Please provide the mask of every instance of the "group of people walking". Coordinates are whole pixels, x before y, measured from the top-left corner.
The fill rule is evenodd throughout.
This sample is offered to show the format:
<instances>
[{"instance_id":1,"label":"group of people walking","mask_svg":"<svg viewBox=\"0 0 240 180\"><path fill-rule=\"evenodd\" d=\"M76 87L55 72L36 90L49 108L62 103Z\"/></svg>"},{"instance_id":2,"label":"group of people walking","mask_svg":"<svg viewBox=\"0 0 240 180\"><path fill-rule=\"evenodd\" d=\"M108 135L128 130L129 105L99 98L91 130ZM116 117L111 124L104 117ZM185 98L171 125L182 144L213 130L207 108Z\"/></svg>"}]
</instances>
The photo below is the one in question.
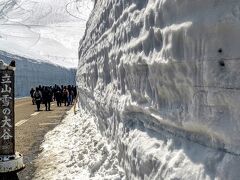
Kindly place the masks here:
<instances>
[{"instance_id":1,"label":"group of people walking","mask_svg":"<svg viewBox=\"0 0 240 180\"><path fill-rule=\"evenodd\" d=\"M66 86L60 85L62 86L59 86L55 84L54 86L42 86L40 85L34 89L33 87L30 91L30 94L32 98L33 105L36 104L37 106L37 111L40 111L40 107L41 103L45 104L45 109L46 111L50 111L50 104L51 102L56 100L57 104L58 107L62 105L63 102L66 107L72 104L73 104L73 100L76 98L77 94L77 90L76 86L70 85Z\"/></svg>"}]
</instances>

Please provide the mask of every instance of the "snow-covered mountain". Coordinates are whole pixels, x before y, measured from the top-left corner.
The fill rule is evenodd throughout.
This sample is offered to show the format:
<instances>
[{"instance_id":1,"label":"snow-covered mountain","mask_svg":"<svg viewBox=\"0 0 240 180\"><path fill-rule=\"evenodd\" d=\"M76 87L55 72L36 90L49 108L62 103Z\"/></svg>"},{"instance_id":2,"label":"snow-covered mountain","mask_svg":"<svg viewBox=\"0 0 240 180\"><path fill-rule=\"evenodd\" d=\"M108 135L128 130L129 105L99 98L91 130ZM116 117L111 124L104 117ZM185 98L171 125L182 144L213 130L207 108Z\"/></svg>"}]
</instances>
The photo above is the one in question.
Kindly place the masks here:
<instances>
[{"instance_id":1,"label":"snow-covered mountain","mask_svg":"<svg viewBox=\"0 0 240 180\"><path fill-rule=\"evenodd\" d=\"M16 54L34 59L44 59L61 66L67 67L76 68L77 64L77 52L79 40L82 36L85 29L85 25L92 8L93 2L86 0L78 0L76 1L66 0L2 0L0 2L0 49L9 53Z\"/></svg>"},{"instance_id":2,"label":"snow-covered mountain","mask_svg":"<svg viewBox=\"0 0 240 180\"><path fill-rule=\"evenodd\" d=\"M5 57L3 59L12 60L14 56L18 56L16 64L17 64L17 74L25 74L22 78L18 77L16 83L20 83L28 89L37 84L51 85L57 83L62 84L67 83L71 83L75 81L75 76L70 68L76 68L78 63L78 52L79 40L83 36L85 29L85 25L93 6L93 2L89 0L78 0L74 1L70 0L0 0L0 55ZM27 95L29 90L26 92L21 91L21 86L16 86L16 94L20 96ZM53 72L61 72L64 68L64 72L62 74L63 80L61 80L59 74ZM33 61L37 64L36 68L30 69ZM54 66L54 71L48 72ZM29 62L29 66L26 67L25 63ZM26 79L32 79L31 81L26 81ZM38 79L33 79L35 76ZM45 76L42 74L49 74Z\"/></svg>"},{"instance_id":3,"label":"snow-covered mountain","mask_svg":"<svg viewBox=\"0 0 240 180\"><path fill-rule=\"evenodd\" d=\"M240 22L240 2L233 0L226 1L206 0L174 0L97 0L93 11L87 24L87 30L79 48L79 64L77 74L77 84L79 88L80 96L79 101L82 108L96 116L98 125L103 134L115 143L118 147L118 155L119 161L126 173L127 179L239 179L240 175L240 126L239 122L240 112L240 76L239 72L240 42L239 36Z\"/></svg>"}]
</instances>

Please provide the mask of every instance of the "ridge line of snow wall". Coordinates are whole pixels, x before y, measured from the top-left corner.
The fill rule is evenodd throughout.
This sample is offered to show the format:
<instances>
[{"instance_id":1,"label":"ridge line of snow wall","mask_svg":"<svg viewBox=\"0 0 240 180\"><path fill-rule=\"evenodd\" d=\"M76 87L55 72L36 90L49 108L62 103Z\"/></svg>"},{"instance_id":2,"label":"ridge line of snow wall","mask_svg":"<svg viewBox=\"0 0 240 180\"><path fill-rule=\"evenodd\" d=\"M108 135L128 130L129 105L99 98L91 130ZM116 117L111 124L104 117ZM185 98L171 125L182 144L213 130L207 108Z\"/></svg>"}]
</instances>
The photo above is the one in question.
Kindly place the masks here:
<instances>
[{"instance_id":1,"label":"ridge line of snow wall","mask_svg":"<svg viewBox=\"0 0 240 180\"><path fill-rule=\"evenodd\" d=\"M98 125L101 132L115 142L119 149L119 161L127 173L128 179L169 179L170 175L176 175L178 170L167 167L169 164L153 153L149 153L146 149L151 147L143 143L137 146L136 137L132 137L134 133L142 134L147 133L151 138L155 137L161 142L172 142L175 151L184 151L184 158L188 159L189 167L193 167L195 163L193 150L202 149L198 156L202 158L197 162L204 167L197 170L197 175L190 176L191 168L186 169L185 175L179 176L183 179L210 179L214 178L233 179L240 177L238 170L233 166L240 165L239 155L240 151L240 126L239 122L240 96L240 53L238 49L240 45L239 31L240 27L240 3L233 0L228 2L211 0L194 0L175 1L157 0L121 0L97 1L94 9L87 24L87 29L79 47L79 64L77 72L77 82L80 96L79 101L81 107L98 118ZM164 144L158 148L162 153L169 145ZM184 148L186 144L194 146L191 151ZM146 165L152 167L151 171L144 169ZM165 153L171 154L172 149Z\"/></svg>"},{"instance_id":2,"label":"ridge line of snow wall","mask_svg":"<svg viewBox=\"0 0 240 180\"><path fill-rule=\"evenodd\" d=\"M23 57L16 55L10 54L6 52L2 51L0 51L0 59L2 59L5 63L9 64L12 60L16 61L15 84L15 96L17 97L21 97L30 96L30 89L33 88L37 87L40 85L53 86L54 84L61 85L74 85L76 84L75 80L76 76L76 69L69 69L52 64L44 62L39 62L35 60Z\"/></svg>"}]
</instances>

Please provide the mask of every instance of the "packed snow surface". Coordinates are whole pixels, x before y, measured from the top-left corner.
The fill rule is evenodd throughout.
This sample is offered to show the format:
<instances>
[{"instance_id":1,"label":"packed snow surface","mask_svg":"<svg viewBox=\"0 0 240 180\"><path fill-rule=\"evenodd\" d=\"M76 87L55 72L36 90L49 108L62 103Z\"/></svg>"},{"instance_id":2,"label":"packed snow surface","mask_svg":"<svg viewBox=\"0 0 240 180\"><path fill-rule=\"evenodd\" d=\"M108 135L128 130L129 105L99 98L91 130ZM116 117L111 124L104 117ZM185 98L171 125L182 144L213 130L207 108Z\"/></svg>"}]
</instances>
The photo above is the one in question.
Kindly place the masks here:
<instances>
[{"instance_id":1,"label":"packed snow surface","mask_svg":"<svg viewBox=\"0 0 240 180\"><path fill-rule=\"evenodd\" d=\"M34 179L47 179L56 180L63 179L74 180L72 179L81 180L99 180L103 179L108 180L117 180L124 179L124 172L119 166L115 146L104 137L100 133L95 123L95 119L91 116L82 111L75 115L74 115L73 111L69 111L67 117L56 128L45 135L45 140L41 147L42 151L38 158L36 159L35 164L38 167Z\"/></svg>"},{"instance_id":2,"label":"packed snow surface","mask_svg":"<svg viewBox=\"0 0 240 180\"><path fill-rule=\"evenodd\" d=\"M93 6L93 2L90 0L74 0L76 1L68 0L0 0L0 50L13 54L33 59L45 60L64 67L76 68L77 64L77 54L79 39L83 36L86 22Z\"/></svg>"},{"instance_id":3,"label":"packed snow surface","mask_svg":"<svg viewBox=\"0 0 240 180\"><path fill-rule=\"evenodd\" d=\"M233 0L226 1L210 0L113 0L98 0L87 24L87 29L79 47L79 62L77 74L77 84L79 88L79 101L83 109L96 117L98 126L103 135L117 144L120 164L125 170L127 179L239 179L240 173L238 169L240 162L240 125L239 121L240 113L240 53L239 49L240 45L239 33L240 27L240 2Z\"/></svg>"}]
</instances>

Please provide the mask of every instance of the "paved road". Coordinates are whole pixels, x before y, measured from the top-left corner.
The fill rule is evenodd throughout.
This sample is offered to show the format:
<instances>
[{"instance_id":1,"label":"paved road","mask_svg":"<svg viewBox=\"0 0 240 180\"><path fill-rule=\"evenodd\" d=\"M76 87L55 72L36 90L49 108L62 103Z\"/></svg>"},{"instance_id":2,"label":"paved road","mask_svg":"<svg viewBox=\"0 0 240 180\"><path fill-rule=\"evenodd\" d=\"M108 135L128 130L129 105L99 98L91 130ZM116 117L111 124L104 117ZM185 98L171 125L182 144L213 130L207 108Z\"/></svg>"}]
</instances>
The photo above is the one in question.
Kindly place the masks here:
<instances>
[{"instance_id":1,"label":"paved road","mask_svg":"<svg viewBox=\"0 0 240 180\"><path fill-rule=\"evenodd\" d=\"M63 107L57 107L55 102L51 104L51 111L45 111L44 105L41 106L42 111L38 112L36 110L36 106L32 104L30 98L25 99L17 100L15 104L15 116L16 138L16 151L22 153L24 157L24 161L26 168L17 174L17 176L9 178L3 177L0 176L0 179L14 179L25 180L32 179L34 172L36 168L34 165L34 160L41 151L40 146L43 140L44 140L44 136L47 132L51 130L61 122L65 115L66 111L72 107L61 106Z\"/></svg>"}]
</instances>

